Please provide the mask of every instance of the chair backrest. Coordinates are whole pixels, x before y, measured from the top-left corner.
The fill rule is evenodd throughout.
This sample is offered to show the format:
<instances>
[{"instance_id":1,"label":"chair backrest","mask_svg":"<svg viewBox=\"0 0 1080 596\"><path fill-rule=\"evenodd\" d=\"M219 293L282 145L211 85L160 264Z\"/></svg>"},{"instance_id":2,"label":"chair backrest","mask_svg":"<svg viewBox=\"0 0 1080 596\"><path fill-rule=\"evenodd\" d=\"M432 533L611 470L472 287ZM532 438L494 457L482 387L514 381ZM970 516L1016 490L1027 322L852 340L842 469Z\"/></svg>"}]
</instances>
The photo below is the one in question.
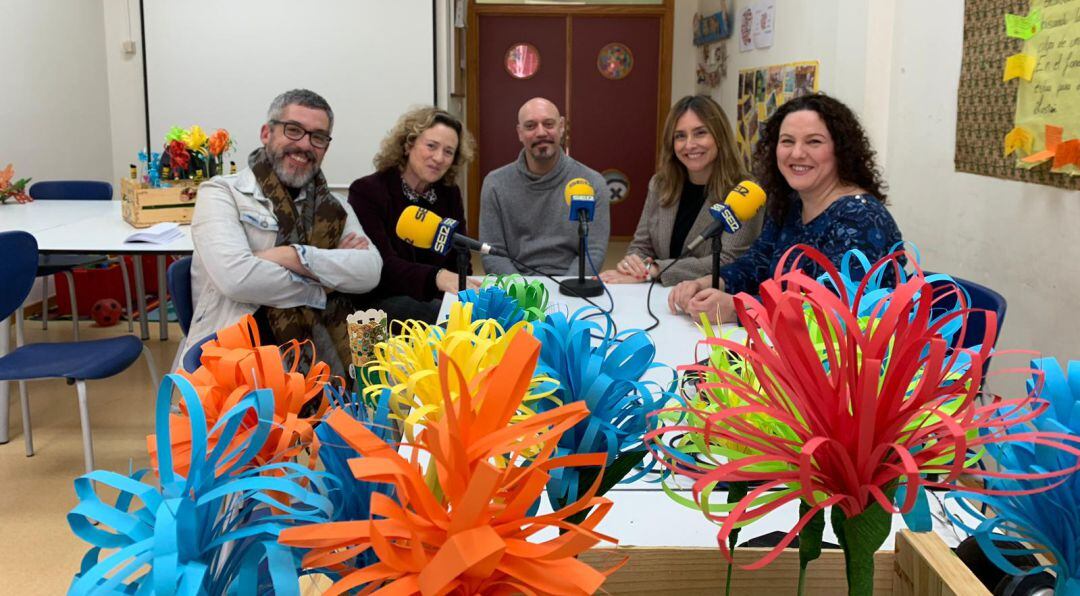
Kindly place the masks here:
<instances>
[{"instance_id":1,"label":"chair backrest","mask_svg":"<svg viewBox=\"0 0 1080 596\"><path fill-rule=\"evenodd\" d=\"M966 290L970 298L970 308L994 312L997 320L997 332L995 339L999 338L1003 328L1007 307L1007 302L1001 294L987 287L974 282L954 277L955 281ZM970 341L966 338L962 347L971 347L985 331L986 319L983 313L975 312L969 316L968 325Z\"/></svg>"},{"instance_id":2,"label":"chair backrest","mask_svg":"<svg viewBox=\"0 0 1080 596\"><path fill-rule=\"evenodd\" d=\"M4 255L0 262L0 321L5 319L18 309L29 294L34 282L38 266L38 247L34 236L24 231L0 232L0 255Z\"/></svg>"},{"instance_id":3,"label":"chair backrest","mask_svg":"<svg viewBox=\"0 0 1080 596\"><path fill-rule=\"evenodd\" d=\"M979 343L985 332L986 326L986 318L984 313L979 311L990 311L996 313L997 325L997 332L995 339L999 338L1003 327L1007 308L1007 301L1001 294L983 285L954 276L950 276L958 285L966 291L970 301L968 307L977 310L969 314L967 330L965 337L958 347L969 348ZM927 276L932 272L925 272Z\"/></svg>"},{"instance_id":4,"label":"chair backrest","mask_svg":"<svg viewBox=\"0 0 1080 596\"><path fill-rule=\"evenodd\" d=\"M35 200L112 200L113 188L111 183L103 181L83 180L65 180L63 181L43 181L32 184L29 190L30 197Z\"/></svg>"},{"instance_id":5,"label":"chair backrest","mask_svg":"<svg viewBox=\"0 0 1080 596\"><path fill-rule=\"evenodd\" d=\"M191 280L191 269L192 259L189 255L177 260L170 264L167 270L167 284L180 325L185 336L187 335L193 315L193 302Z\"/></svg>"}]
</instances>

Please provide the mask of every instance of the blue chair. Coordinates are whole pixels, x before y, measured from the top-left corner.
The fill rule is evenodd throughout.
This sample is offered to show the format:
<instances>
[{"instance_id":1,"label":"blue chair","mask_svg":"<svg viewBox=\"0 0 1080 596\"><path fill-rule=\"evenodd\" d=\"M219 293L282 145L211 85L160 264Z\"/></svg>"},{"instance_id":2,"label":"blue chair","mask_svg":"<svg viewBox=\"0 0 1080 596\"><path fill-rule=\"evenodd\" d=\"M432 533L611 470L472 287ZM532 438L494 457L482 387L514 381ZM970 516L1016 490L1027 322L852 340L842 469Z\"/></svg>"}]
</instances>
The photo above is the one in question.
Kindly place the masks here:
<instances>
[{"instance_id":1,"label":"blue chair","mask_svg":"<svg viewBox=\"0 0 1080 596\"><path fill-rule=\"evenodd\" d=\"M124 371L143 354L149 367L154 388L158 386L158 376L152 355L137 337L130 335L94 341L43 343L24 345L20 324L17 328L17 348L11 352L0 356L0 382L19 381L26 456L33 456L30 412L26 381L61 377L76 386L84 447L84 460L87 473L94 468L93 451L87 401L86 381L110 377ZM0 320L6 319L19 308L30 292L38 266L38 248L35 238L26 231L0 232L0 252L5 258L0 261ZM6 424L7 414L6 408L0 417ZM3 403L0 407L7 408L9 404Z\"/></svg>"},{"instance_id":2,"label":"blue chair","mask_svg":"<svg viewBox=\"0 0 1080 596\"><path fill-rule=\"evenodd\" d=\"M167 288L170 295L183 333L187 337L194 311L191 276L192 257L188 256L179 259L170 264L167 270ZM189 372L194 372L200 365L201 345L217 336L212 334L193 344L185 342L184 347L186 351L182 359L182 367Z\"/></svg>"},{"instance_id":3,"label":"blue chair","mask_svg":"<svg viewBox=\"0 0 1080 596\"><path fill-rule=\"evenodd\" d=\"M954 337L954 347L970 348L978 344L985 332L987 319L984 310L996 313L998 333L995 337L995 344L1000 335L1004 324L1007 308L1007 301L1000 293L980 284L954 276L950 276L967 294L969 301L968 307L976 310L968 315L967 333L964 338ZM950 308L955 306L955 301L946 300L941 306ZM933 275L933 272L925 272L926 275Z\"/></svg>"},{"instance_id":4,"label":"blue chair","mask_svg":"<svg viewBox=\"0 0 1080 596\"><path fill-rule=\"evenodd\" d=\"M42 316L43 328L47 330L48 318L48 280L51 275L63 274L67 279L72 312L73 334L74 340L79 341L79 321L73 269L118 261L121 269L125 294L125 303L129 332L133 331L133 312L130 296L130 284L126 263L123 257L110 258L103 256L72 254L40 255L37 277L43 277L42 294ZM110 182L69 180L67 181L43 181L32 184L29 189L29 196L35 200L112 200L113 189Z\"/></svg>"}]
</instances>

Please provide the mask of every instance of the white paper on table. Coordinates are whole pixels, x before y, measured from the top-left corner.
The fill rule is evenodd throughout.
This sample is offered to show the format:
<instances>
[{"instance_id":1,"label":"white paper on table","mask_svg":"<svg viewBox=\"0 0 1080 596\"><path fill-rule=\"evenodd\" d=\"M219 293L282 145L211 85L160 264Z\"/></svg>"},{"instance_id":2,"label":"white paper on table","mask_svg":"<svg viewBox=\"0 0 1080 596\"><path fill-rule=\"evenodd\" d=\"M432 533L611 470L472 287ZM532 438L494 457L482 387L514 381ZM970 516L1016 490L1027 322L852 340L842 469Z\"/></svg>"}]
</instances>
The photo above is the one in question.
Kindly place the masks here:
<instances>
[{"instance_id":1,"label":"white paper on table","mask_svg":"<svg viewBox=\"0 0 1080 596\"><path fill-rule=\"evenodd\" d=\"M775 0L759 0L754 4L753 13L753 36L754 46L758 48L767 48L773 46L775 13Z\"/></svg>"},{"instance_id":2,"label":"white paper on table","mask_svg":"<svg viewBox=\"0 0 1080 596\"><path fill-rule=\"evenodd\" d=\"M124 239L126 243L141 242L160 245L169 244L183 238L183 233L181 232L177 223L169 222L163 222L146 229L131 234Z\"/></svg>"}]
</instances>

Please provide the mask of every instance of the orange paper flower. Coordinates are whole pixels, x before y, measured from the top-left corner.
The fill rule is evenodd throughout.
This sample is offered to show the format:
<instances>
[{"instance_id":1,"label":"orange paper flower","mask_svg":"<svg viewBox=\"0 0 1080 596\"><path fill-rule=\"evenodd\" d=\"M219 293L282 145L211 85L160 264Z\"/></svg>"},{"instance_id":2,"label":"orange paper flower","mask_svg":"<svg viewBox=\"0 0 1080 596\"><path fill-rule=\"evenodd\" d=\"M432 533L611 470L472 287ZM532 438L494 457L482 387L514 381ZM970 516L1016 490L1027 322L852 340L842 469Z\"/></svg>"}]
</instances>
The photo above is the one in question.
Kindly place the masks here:
<instances>
[{"instance_id":1,"label":"orange paper flower","mask_svg":"<svg viewBox=\"0 0 1080 596\"><path fill-rule=\"evenodd\" d=\"M281 534L281 543L312 549L304 558L304 568L330 568L342 576L326 594L340 594L358 588L363 595L382 589L395 594L593 594L614 568L601 573L574 557L601 541L616 541L594 531L613 503L596 495L597 483L578 501L549 515L529 515L555 468L604 465L605 454L583 454L552 457L560 436L588 415L581 401L515 422L511 422L530 384L539 354L539 341L525 334L517 334L501 363L490 369L473 394L456 362L441 353L439 371L446 414L421 431L408 459L347 414L334 410L326 422L363 456L349 461L356 479L394 484L400 503L383 494L371 495L372 520L325 523L288 529ZM358 570L346 563L372 548L379 561ZM566 531L555 539L535 542L538 531L553 527ZM567 521L571 515L592 508L580 526ZM419 452L431 453L426 475L420 464ZM491 463L499 458L511 461L510 466L498 467ZM425 475L435 478L435 490L425 482Z\"/></svg>"},{"instance_id":2,"label":"orange paper flower","mask_svg":"<svg viewBox=\"0 0 1080 596\"><path fill-rule=\"evenodd\" d=\"M308 416L300 417L301 409L314 399L318 399L330 378L329 365L312 360L306 375L298 371L303 346L294 340L283 347L261 345L254 317L246 316L235 325L219 330L216 338L202 345L201 367L192 373L177 371L190 381L198 394L205 412L207 428L212 428L219 418L254 389L270 388L274 395L273 429L254 461L258 465L293 459L312 438L313 426L327 409L324 401ZM181 475L187 474L191 449L190 423L183 402L179 412L170 417L174 469ZM236 434L232 442L242 442L257 426L255 420L249 420ZM157 469L156 436L150 435L148 445L153 467ZM211 449L216 443L218 436L210 436L207 441Z\"/></svg>"},{"instance_id":3,"label":"orange paper flower","mask_svg":"<svg viewBox=\"0 0 1080 596\"><path fill-rule=\"evenodd\" d=\"M208 144L210 154L217 156L222 155L231 145L231 139L229 133L224 129L218 129L210 136Z\"/></svg>"}]
</instances>

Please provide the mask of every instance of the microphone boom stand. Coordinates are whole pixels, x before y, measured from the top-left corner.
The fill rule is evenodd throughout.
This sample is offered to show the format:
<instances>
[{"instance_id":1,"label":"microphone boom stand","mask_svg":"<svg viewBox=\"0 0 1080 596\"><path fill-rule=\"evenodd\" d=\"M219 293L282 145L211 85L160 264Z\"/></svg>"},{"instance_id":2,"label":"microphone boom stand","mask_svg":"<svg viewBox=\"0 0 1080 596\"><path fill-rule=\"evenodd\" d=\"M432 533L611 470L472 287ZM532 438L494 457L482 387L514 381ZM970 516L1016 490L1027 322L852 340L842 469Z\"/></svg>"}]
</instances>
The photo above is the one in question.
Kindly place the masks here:
<instances>
[{"instance_id":1,"label":"microphone boom stand","mask_svg":"<svg viewBox=\"0 0 1080 596\"><path fill-rule=\"evenodd\" d=\"M458 276L458 287L459 291L464 291L467 287L467 274L471 260L471 256L470 251L456 247L453 249L456 253Z\"/></svg>"},{"instance_id":2,"label":"microphone boom stand","mask_svg":"<svg viewBox=\"0 0 1080 596\"><path fill-rule=\"evenodd\" d=\"M719 289L719 279L720 259L722 248L722 231L721 231L712 237L712 255L711 278L711 287L714 289Z\"/></svg>"},{"instance_id":3,"label":"microphone boom stand","mask_svg":"<svg viewBox=\"0 0 1080 596\"><path fill-rule=\"evenodd\" d=\"M587 227L587 218L579 217L579 242L578 275L577 279L570 279L559 282L560 293L578 297L593 297L603 295L603 287L599 280L585 278L585 270Z\"/></svg>"}]
</instances>

